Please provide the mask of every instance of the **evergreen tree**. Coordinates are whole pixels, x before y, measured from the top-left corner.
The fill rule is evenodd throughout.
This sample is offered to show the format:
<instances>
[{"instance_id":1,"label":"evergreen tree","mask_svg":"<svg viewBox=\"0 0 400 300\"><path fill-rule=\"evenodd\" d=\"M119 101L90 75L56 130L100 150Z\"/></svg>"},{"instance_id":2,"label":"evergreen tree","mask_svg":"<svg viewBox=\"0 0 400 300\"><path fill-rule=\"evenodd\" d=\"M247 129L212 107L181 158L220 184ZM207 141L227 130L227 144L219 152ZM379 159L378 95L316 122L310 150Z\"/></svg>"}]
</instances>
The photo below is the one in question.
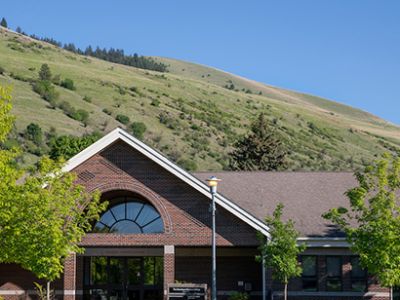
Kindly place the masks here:
<instances>
[{"instance_id":1,"label":"evergreen tree","mask_svg":"<svg viewBox=\"0 0 400 300\"><path fill-rule=\"evenodd\" d=\"M85 49L84 54L89 56L93 56L93 52L94 53L92 48L90 45Z\"/></svg>"},{"instance_id":2,"label":"evergreen tree","mask_svg":"<svg viewBox=\"0 0 400 300\"><path fill-rule=\"evenodd\" d=\"M283 147L281 142L268 124L264 114L261 113L251 127L251 133L238 141L234 145L234 150L229 154L230 158L230 167L234 170L240 170L253 171L257 170L274 171L284 168L286 152Z\"/></svg>"},{"instance_id":3,"label":"evergreen tree","mask_svg":"<svg viewBox=\"0 0 400 300\"><path fill-rule=\"evenodd\" d=\"M41 68L39 72L39 79L43 81L50 81L52 77L52 75L49 66L46 64L42 64Z\"/></svg>"},{"instance_id":4,"label":"evergreen tree","mask_svg":"<svg viewBox=\"0 0 400 300\"><path fill-rule=\"evenodd\" d=\"M21 27L18 26L16 29L17 34L18 33L22 33L22 31Z\"/></svg>"},{"instance_id":5,"label":"evergreen tree","mask_svg":"<svg viewBox=\"0 0 400 300\"><path fill-rule=\"evenodd\" d=\"M6 19L3 17L0 22L0 26L6 28L8 28L8 25Z\"/></svg>"},{"instance_id":6,"label":"evergreen tree","mask_svg":"<svg viewBox=\"0 0 400 300\"><path fill-rule=\"evenodd\" d=\"M36 145L40 145L42 143L43 139L43 134L41 128L38 124L34 123L30 123L26 128L25 134L27 138L35 143Z\"/></svg>"}]
</instances>

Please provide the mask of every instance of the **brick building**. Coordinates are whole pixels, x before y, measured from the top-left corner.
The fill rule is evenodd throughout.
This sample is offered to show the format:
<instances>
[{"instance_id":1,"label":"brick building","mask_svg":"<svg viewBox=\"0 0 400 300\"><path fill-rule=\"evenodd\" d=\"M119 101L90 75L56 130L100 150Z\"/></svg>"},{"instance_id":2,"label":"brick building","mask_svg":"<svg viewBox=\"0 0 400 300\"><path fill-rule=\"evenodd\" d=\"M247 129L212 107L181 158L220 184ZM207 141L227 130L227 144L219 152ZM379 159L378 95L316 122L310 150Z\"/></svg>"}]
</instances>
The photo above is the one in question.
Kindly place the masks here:
<instances>
[{"instance_id":1,"label":"brick building","mask_svg":"<svg viewBox=\"0 0 400 300\"><path fill-rule=\"evenodd\" d=\"M299 258L303 266L303 275L289 283L289 299L388 299L388 290L380 287L359 266L357 257L350 252L342 234L331 224L322 219L321 214L333 206L346 205L345 191L357 183L351 173L301 172L254 172L188 173L156 151L120 129L116 129L71 159L65 167L66 171L76 172L79 182L90 191L99 189L103 199L109 201L109 207L82 242L86 252L82 255L72 255L67 259L63 277L54 285L57 297L65 299L123 299L154 300L166 298L169 284L177 282L184 283L210 283L211 257L211 215L209 211L210 195L204 180L212 175L222 178L216 199L217 207L217 277L218 299L225 299L234 291L248 291L253 299L261 299L263 267L256 260L258 242L256 235L258 231L267 234L268 229L262 219L272 212L278 202L285 203L284 217L292 218L301 234L299 241L307 243L308 248ZM0 295L7 299L34 298L34 276L15 265L0 265ZM266 272L266 285L269 299L280 299L281 285L272 282L270 272Z\"/></svg>"}]
</instances>

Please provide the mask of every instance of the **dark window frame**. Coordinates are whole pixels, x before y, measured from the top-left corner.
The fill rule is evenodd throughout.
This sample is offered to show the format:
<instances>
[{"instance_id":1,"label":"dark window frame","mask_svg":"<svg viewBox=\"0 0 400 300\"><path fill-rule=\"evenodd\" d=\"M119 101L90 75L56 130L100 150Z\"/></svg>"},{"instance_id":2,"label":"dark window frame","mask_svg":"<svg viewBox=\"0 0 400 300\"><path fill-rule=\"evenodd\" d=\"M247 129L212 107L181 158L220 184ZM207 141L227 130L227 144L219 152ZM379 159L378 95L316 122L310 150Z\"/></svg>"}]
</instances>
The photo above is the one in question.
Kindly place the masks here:
<instances>
[{"instance_id":1,"label":"dark window frame","mask_svg":"<svg viewBox=\"0 0 400 300\"><path fill-rule=\"evenodd\" d=\"M364 290L361 292L367 292L368 290L368 272L365 268L364 273L364 275L362 276L354 276L353 271L353 259L358 259L359 261L359 256L351 256L350 259L351 270L350 274L351 284L351 289L352 291L356 291L353 287L353 283L357 281L362 282L364 282L364 286L365 286Z\"/></svg>"},{"instance_id":2,"label":"dark window frame","mask_svg":"<svg viewBox=\"0 0 400 300\"><path fill-rule=\"evenodd\" d=\"M339 255L329 255L325 257L326 275L326 283L325 285L326 291L333 292L343 291L343 257ZM331 258L339 259L339 275L337 276L329 276L328 269L328 259ZM340 289L338 290L333 289L329 289L329 280L338 280L340 283Z\"/></svg>"},{"instance_id":3,"label":"dark window frame","mask_svg":"<svg viewBox=\"0 0 400 300\"><path fill-rule=\"evenodd\" d=\"M103 291L106 299L110 300L113 291L117 290L124 294L130 291L135 291L141 294L140 299L142 299L143 295L148 292L156 291L163 292L164 274L164 256L132 256L127 257L123 256L84 256L83 277L83 299L92 299L90 296L90 291ZM105 268L104 275L107 281L100 283L93 283L93 270L92 268L93 260L99 258L105 259ZM139 282L135 283L130 283L128 269L129 267L128 260L137 260L140 266L140 271ZM112 260L119 260L120 264L119 265L121 273L121 284L112 281ZM145 283L146 275L145 262L146 260L150 261L151 271L154 279L154 283ZM161 269L156 268L161 266Z\"/></svg>"},{"instance_id":4,"label":"dark window frame","mask_svg":"<svg viewBox=\"0 0 400 300\"><path fill-rule=\"evenodd\" d=\"M316 255L304 255L300 256L300 261L302 265L304 261L304 258L309 257L313 257L315 260L315 275L311 276L306 276L303 274L301 275L302 283L302 290L305 291L319 291L319 286L318 281L319 283L318 272L318 256ZM306 289L304 288L305 284L304 283L307 282L315 282L315 289Z\"/></svg>"},{"instance_id":5,"label":"dark window frame","mask_svg":"<svg viewBox=\"0 0 400 300\"><path fill-rule=\"evenodd\" d=\"M103 212L99 220L94 224L92 233L114 233L113 230L116 229L118 224L122 222L130 222L136 226L139 232L114 232L120 234L151 234L164 233L164 223L161 215L155 207L151 204L138 198L124 196L126 197L118 197L110 200L114 203L108 206L107 210ZM145 223L141 224L138 220L145 208L154 210L158 215ZM137 203L142 205L136 214L135 219L129 219L127 211L129 203ZM124 204L124 216L115 215L113 209ZM160 228L155 230L153 229L149 230L145 228L150 225L159 220L161 220ZM105 214L110 213L114 220L113 220L112 224L108 224L102 219ZM99 227L103 231L96 232L95 228Z\"/></svg>"}]
</instances>

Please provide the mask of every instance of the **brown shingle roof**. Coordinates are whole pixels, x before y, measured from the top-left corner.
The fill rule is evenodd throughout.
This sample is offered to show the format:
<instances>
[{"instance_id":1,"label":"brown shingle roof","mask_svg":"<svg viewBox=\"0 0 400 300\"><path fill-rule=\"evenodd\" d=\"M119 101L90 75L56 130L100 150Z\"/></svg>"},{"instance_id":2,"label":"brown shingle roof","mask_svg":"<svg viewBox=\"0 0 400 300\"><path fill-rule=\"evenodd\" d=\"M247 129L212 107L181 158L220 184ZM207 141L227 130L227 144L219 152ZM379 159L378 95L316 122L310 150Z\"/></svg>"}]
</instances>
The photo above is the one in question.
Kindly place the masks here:
<instances>
[{"instance_id":1,"label":"brown shingle roof","mask_svg":"<svg viewBox=\"0 0 400 300\"><path fill-rule=\"evenodd\" d=\"M294 220L297 228L303 237L333 237L344 236L331 224L320 216L331 208L341 206L348 207L348 200L344 194L349 189L356 186L357 182L352 173L344 172L217 172L213 173L196 173L193 175L202 180L214 175L222 179L218 187L218 192L231 200L241 207L263 221L266 215L271 215L277 204L281 201L285 206L283 218L285 219L290 218Z\"/></svg>"}]
</instances>

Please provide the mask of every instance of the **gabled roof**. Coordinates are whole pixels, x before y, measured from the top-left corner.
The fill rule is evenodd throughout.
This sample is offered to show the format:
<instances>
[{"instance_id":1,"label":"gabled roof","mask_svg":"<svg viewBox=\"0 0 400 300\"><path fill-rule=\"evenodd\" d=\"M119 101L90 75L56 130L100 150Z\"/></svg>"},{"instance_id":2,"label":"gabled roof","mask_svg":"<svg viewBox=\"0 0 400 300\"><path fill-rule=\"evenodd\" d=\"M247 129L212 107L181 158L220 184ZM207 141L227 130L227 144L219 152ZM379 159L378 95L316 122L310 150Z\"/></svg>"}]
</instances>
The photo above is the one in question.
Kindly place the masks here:
<instances>
[{"instance_id":1,"label":"gabled roof","mask_svg":"<svg viewBox=\"0 0 400 300\"><path fill-rule=\"evenodd\" d=\"M310 239L343 238L345 234L330 222L321 216L333 207L349 207L349 200L345 195L345 191L357 186L358 182L352 172L306 172L302 171L278 172L257 172L229 171L210 173L201 172L192 174L200 179L212 175L224 179L218 187L218 191L235 203L244 208L262 221L267 215L271 215L279 202L285 205L283 219L292 219L301 237Z\"/></svg>"},{"instance_id":2,"label":"gabled roof","mask_svg":"<svg viewBox=\"0 0 400 300\"><path fill-rule=\"evenodd\" d=\"M129 134L122 129L118 128L109 133L99 140L70 159L62 170L68 172L72 170L96 154L100 152L110 145L119 140L124 142L162 167L207 197L211 199L211 197L208 186L201 179L197 178L178 166L167 158L155 150ZM259 219L245 210L237 204L220 194L216 194L215 200L217 205L222 207L252 227L267 236L269 236L268 231L268 226Z\"/></svg>"}]
</instances>

